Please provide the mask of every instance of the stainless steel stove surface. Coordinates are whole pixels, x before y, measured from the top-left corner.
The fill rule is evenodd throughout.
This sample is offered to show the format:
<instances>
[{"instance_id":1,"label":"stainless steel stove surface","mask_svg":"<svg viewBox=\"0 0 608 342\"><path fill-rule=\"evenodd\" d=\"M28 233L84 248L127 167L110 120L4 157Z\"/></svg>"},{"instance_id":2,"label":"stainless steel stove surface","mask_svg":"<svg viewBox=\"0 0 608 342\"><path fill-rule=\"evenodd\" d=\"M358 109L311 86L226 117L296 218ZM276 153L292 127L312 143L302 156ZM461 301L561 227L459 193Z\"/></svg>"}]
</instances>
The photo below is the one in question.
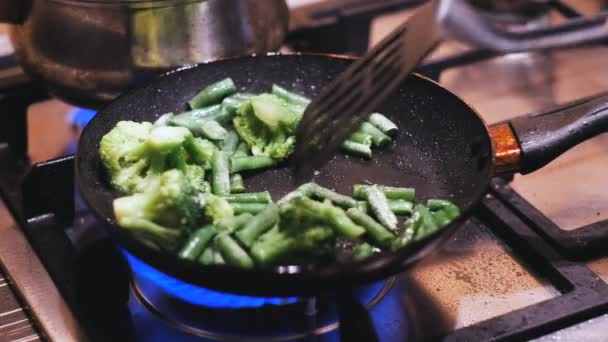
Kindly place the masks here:
<instances>
[{"instance_id":1,"label":"stainless steel stove surface","mask_svg":"<svg viewBox=\"0 0 608 342\"><path fill-rule=\"evenodd\" d=\"M576 147L539 171L525 176L516 175L511 182L497 179L478 213L445 247L413 269L395 278L360 289L360 301L368 306L381 341L434 340L441 336L451 341L471 341L497 339L552 341L608 341L608 256L605 251L584 239L596 238L596 244L608 240L608 224L587 226L608 219L608 179L605 171L608 164L608 134L603 134ZM311 339L311 330L319 341L338 341L337 314L330 298L284 301L227 296L203 289L193 289L172 279L161 280L191 300L178 300L158 290L159 275L138 264L135 278L120 277L124 273L97 260L101 254L108 260L115 257L100 238L104 235L86 211L77 210L75 219L67 230L69 243L77 245L74 254L97 248L92 261L101 275L97 279L110 295L128 296L128 307L119 309L104 301L104 295L89 295L89 306L99 305L100 310L112 318L98 327L89 326L91 310L74 309L69 299L59 293L73 288L69 280L55 287L52 279L66 277L69 272L62 269L59 255L73 253L46 246L40 256L45 262L46 270L23 235L47 234L45 230L63 230L65 225L42 216L29 221L27 225L17 225L5 208L0 208L0 261L5 271L0 279L0 341L32 341L38 339L77 341L123 319L120 328L132 329L129 336L142 341L200 341L215 340L274 341ZM608 90L608 71L605 67L608 46L597 44L573 49L536 53L522 53L486 58L470 57L477 62L459 64L441 73L438 81L474 106L489 124ZM35 163L72 152L74 133L70 127L75 109L52 99L32 106L28 115L30 155ZM295 7L293 25L296 43L285 46L284 51L299 50L309 46L309 38L319 34L306 25L305 16L332 3L350 3L346 1L294 1L289 3ZM411 13L404 1L386 1L399 4L388 13L379 14L370 22L368 46L377 41ZM474 54L475 48L451 41L443 44L427 62L427 71L435 76L432 63L457 55ZM586 14L600 11L600 0L562 1ZM130 286L129 294L102 278L105 270ZM345 16L341 19L351 31L370 18ZM46 165L39 174L57 172L54 165ZM204 301L207 308L193 305L192 300ZM55 243L54 234L39 237ZM70 170L70 160L63 160L65 169ZM332 47L321 43L317 48L324 50ZM10 277L13 291L9 290L6 279ZM561 20L554 12L549 20ZM4 157L0 138L0 162ZM262 309L256 308L263 302L270 302ZM0 174L8 166L0 164ZM324 32L335 32L331 25ZM327 22L314 22L323 27Z\"/></svg>"}]
</instances>

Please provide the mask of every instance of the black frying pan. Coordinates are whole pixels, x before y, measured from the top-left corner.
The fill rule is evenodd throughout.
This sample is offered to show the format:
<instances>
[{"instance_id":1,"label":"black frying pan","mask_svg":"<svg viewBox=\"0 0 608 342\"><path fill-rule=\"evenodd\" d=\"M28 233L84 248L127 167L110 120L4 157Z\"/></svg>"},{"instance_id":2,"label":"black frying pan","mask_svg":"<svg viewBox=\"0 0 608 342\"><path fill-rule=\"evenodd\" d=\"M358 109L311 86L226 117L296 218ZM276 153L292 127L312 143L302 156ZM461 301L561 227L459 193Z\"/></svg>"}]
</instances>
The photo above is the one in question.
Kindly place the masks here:
<instances>
[{"instance_id":1,"label":"black frying pan","mask_svg":"<svg viewBox=\"0 0 608 342\"><path fill-rule=\"evenodd\" d=\"M436 197L452 199L462 209L463 215L441 232L394 252L387 252L361 262L345 264L331 264L315 268L299 267L247 270L225 266L205 266L148 248L117 226L112 211L112 200L117 194L111 190L103 175L98 154L99 141L119 120L154 121L160 114L185 110L185 104L202 86L226 77L232 77L241 91L254 92L269 91L272 84L276 83L313 98L324 85L347 67L353 60L344 57L313 55L269 55L226 60L201 65L167 74L151 84L123 95L97 114L82 133L76 158L77 180L84 199L105 225L119 245L162 272L188 282L219 290L243 294L277 296L312 295L345 287L350 287L381 279L402 271L429 253L450 236L467 218L487 190L491 177L497 172L531 172L578 143L608 129L608 97L604 96L574 104L540 116L522 118L488 128L474 110L454 94L432 81L417 75L410 76L399 89L378 111L385 113L399 125L400 132L394 143L386 150L376 152L372 162L338 155L323 168L314 181L343 193L349 194L353 184L365 181L386 185L416 187L418 200ZM286 166L280 169L248 175L245 180L249 191L269 190L276 200L294 188L293 171Z\"/></svg>"}]
</instances>

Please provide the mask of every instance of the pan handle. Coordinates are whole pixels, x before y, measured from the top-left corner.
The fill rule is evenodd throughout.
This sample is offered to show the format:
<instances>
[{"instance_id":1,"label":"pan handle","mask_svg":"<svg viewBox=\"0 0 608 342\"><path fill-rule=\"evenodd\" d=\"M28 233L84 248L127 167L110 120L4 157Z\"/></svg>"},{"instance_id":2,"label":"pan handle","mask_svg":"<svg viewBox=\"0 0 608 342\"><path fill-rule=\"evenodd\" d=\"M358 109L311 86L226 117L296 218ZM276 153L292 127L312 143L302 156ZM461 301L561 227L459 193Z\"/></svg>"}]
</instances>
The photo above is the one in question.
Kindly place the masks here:
<instances>
[{"instance_id":1,"label":"pan handle","mask_svg":"<svg viewBox=\"0 0 608 342\"><path fill-rule=\"evenodd\" d=\"M489 129L494 144L495 156L495 174L518 172L525 175L541 168L566 151L580 143L604 132L608 132L608 93L604 93L567 104L546 112L516 118L508 122L494 125Z\"/></svg>"}]
</instances>

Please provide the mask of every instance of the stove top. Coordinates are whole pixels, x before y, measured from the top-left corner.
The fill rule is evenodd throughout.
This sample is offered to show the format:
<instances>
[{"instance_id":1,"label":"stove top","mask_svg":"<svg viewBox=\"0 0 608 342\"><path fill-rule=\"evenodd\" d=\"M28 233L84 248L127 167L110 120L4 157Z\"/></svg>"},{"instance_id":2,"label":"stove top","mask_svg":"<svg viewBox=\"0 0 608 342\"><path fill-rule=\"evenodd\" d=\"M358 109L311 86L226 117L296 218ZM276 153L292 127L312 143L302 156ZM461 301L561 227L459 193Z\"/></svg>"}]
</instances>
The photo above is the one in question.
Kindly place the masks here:
<instances>
[{"instance_id":1,"label":"stove top","mask_svg":"<svg viewBox=\"0 0 608 342\"><path fill-rule=\"evenodd\" d=\"M331 298L271 299L234 296L198 288L193 289L172 279L161 279L190 301L175 299L158 290L159 275L134 259L129 259L138 270L133 277L123 256L108 240L88 211L75 199L72 175L74 138L92 112L47 100L44 88L34 82L20 82L1 88L0 109L9 113L0 129L0 186L6 208L0 208L0 313L0 340L14 341L54 340L59 341L101 340L184 341L228 340L232 341L339 340L336 308ZM608 161L606 133L580 145L535 174L496 180L475 216L442 249L409 272L360 289L358 299L368 308L381 341L454 340L607 340L608 317L608 261L604 246L608 237L608 218L605 170ZM603 66L608 47L596 44L575 49L502 55L448 40L420 67L419 72L434 78L472 104L488 123L547 109L555 105L597 93L608 87L608 73ZM325 51L360 54L405 18L419 1L372 1L329 1L293 1L292 32L284 51ZM599 1L556 1L545 20L562 20L565 15L596 13L602 7ZM336 12L336 4L348 6Z\"/></svg>"}]
</instances>

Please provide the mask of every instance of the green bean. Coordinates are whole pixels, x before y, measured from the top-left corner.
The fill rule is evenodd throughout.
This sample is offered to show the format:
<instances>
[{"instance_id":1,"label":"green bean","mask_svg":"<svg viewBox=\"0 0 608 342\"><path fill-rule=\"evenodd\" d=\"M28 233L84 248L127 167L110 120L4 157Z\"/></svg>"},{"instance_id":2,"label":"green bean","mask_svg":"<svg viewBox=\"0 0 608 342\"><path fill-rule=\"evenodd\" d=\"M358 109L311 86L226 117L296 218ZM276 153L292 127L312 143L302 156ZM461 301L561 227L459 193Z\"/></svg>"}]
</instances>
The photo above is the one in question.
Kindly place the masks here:
<instances>
[{"instance_id":1,"label":"green bean","mask_svg":"<svg viewBox=\"0 0 608 342\"><path fill-rule=\"evenodd\" d=\"M244 186L244 181L241 175L237 173L235 173L230 175L230 183L231 193L242 193L246 191L245 184Z\"/></svg>"},{"instance_id":2,"label":"green bean","mask_svg":"<svg viewBox=\"0 0 608 342\"><path fill-rule=\"evenodd\" d=\"M255 215L262 211L266 206L266 204L262 203L244 203L230 202L230 204L234 210L235 214L249 213Z\"/></svg>"},{"instance_id":3,"label":"green bean","mask_svg":"<svg viewBox=\"0 0 608 342\"><path fill-rule=\"evenodd\" d=\"M379 246L385 248L390 247L394 240L395 236L383 226L372 218L360 210L356 208L349 208L346 212L353 222L365 228L369 237Z\"/></svg>"},{"instance_id":4,"label":"green bean","mask_svg":"<svg viewBox=\"0 0 608 342\"><path fill-rule=\"evenodd\" d=\"M226 97L236 93L237 89L232 79L230 78L226 78L208 86L203 89L197 94L188 102L192 109L199 108L219 103Z\"/></svg>"},{"instance_id":5,"label":"green bean","mask_svg":"<svg viewBox=\"0 0 608 342\"><path fill-rule=\"evenodd\" d=\"M202 136L202 131L201 126L203 122L210 120L215 120L221 122L222 114L221 106L216 105L213 106L197 109L175 115L168 120L168 124L174 126L178 126L188 128L194 135L198 136Z\"/></svg>"},{"instance_id":6,"label":"green bean","mask_svg":"<svg viewBox=\"0 0 608 342\"><path fill-rule=\"evenodd\" d=\"M450 205L452 205L452 203L446 200L440 199L430 199L428 200L427 201L427 207L432 211L437 211L441 210Z\"/></svg>"},{"instance_id":7,"label":"green bean","mask_svg":"<svg viewBox=\"0 0 608 342\"><path fill-rule=\"evenodd\" d=\"M356 132L366 134L371 136L373 146L382 146L387 144L391 142L391 138L385 134L380 130L370 123L368 122L363 122L362 124Z\"/></svg>"},{"instance_id":8,"label":"green bean","mask_svg":"<svg viewBox=\"0 0 608 342\"><path fill-rule=\"evenodd\" d=\"M347 208L355 207L357 205L356 200L348 196L343 195L321 186L315 183L308 183L310 194L314 197L321 199L326 199L335 204L342 207Z\"/></svg>"},{"instance_id":9,"label":"green bean","mask_svg":"<svg viewBox=\"0 0 608 342\"><path fill-rule=\"evenodd\" d=\"M218 230L226 231L232 233L238 230L244 226L247 222L253 218L253 215L248 213L244 213L239 215L231 217L227 217L220 220L216 225Z\"/></svg>"},{"instance_id":10,"label":"green bean","mask_svg":"<svg viewBox=\"0 0 608 342\"><path fill-rule=\"evenodd\" d=\"M200 128L202 136L211 140L224 140L228 137L228 133L216 120L207 120L202 123Z\"/></svg>"},{"instance_id":11,"label":"green bean","mask_svg":"<svg viewBox=\"0 0 608 342\"><path fill-rule=\"evenodd\" d=\"M223 142L222 151L226 153L229 156L233 156L236 150L239 143L239 137L236 131L232 130L230 130L225 138Z\"/></svg>"},{"instance_id":12,"label":"green bean","mask_svg":"<svg viewBox=\"0 0 608 342\"><path fill-rule=\"evenodd\" d=\"M222 108L232 115L234 115L239 106L253 96L252 94L242 93L237 93L223 99L222 104Z\"/></svg>"},{"instance_id":13,"label":"green bean","mask_svg":"<svg viewBox=\"0 0 608 342\"><path fill-rule=\"evenodd\" d=\"M270 230L259 238L253 245L251 249L251 255L256 262L261 265L270 265L276 263L292 250L294 243L293 239L283 233L278 231Z\"/></svg>"},{"instance_id":14,"label":"green bean","mask_svg":"<svg viewBox=\"0 0 608 342\"><path fill-rule=\"evenodd\" d=\"M219 195L226 195L230 194L229 164L229 158L225 153L220 151L216 151L213 156L212 163L212 189L214 194Z\"/></svg>"},{"instance_id":15,"label":"green bean","mask_svg":"<svg viewBox=\"0 0 608 342\"><path fill-rule=\"evenodd\" d=\"M388 200L389 208L397 215L405 216L406 215L411 215L413 210L413 203L408 201L400 200ZM362 211L366 213L370 213L369 204L365 201L357 201L357 208Z\"/></svg>"},{"instance_id":16,"label":"green bean","mask_svg":"<svg viewBox=\"0 0 608 342\"><path fill-rule=\"evenodd\" d=\"M428 208L423 205L419 204L414 207L414 212L412 218L414 221L414 230L415 228L414 239L419 240L428 236L438 230L438 227L434 220L432 215Z\"/></svg>"},{"instance_id":17,"label":"green bean","mask_svg":"<svg viewBox=\"0 0 608 342\"><path fill-rule=\"evenodd\" d=\"M273 94L285 100L290 103L301 106L305 107L310 104L311 100L305 97L295 93L291 92L280 86L276 84L272 84L272 94Z\"/></svg>"},{"instance_id":18,"label":"green bean","mask_svg":"<svg viewBox=\"0 0 608 342\"><path fill-rule=\"evenodd\" d=\"M272 203L267 205L262 211L255 216L240 230L235 234L238 240L246 246L251 247L252 245L259 236L273 227L279 221L279 208L274 204Z\"/></svg>"},{"instance_id":19,"label":"green bean","mask_svg":"<svg viewBox=\"0 0 608 342\"><path fill-rule=\"evenodd\" d=\"M369 118L368 121L377 128L385 134L389 136L393 136L397 133L398 129L397 125L392 121L382 114L380 113L372 113Z\"/></svg>"},{"instance_id":20,"label":"green bean","mask_svg":"<svg viewBox=\"0 0 608 342\"><path fill-rule=\"evenodd\" d=\"M288 202L293 199L293 198L302 196L305 197L310 197L312 194L312 188L311 183L305 183L300 186L295 190L294 190L287 194L276 203L280 206Z\"/></svg>"},{"instance_id":21,"label":"green bean","mask_svg":"<svg viewBox=\"0 0 608 342\"><path fill-rule=\"evenodd\" d=\"M267 168L275 165L275 161L271 157L261 156L248 156L246 157L235 157L231 158L231 172L234 173L242 171L254 170L258 169Z\"/></svg>"},{"instance_id":22,"label":"green bean","mask_svg":"<svg viewBox=\"0 0 608 342\"><path fill-rule=\"evenodd\" d=\"M372 159L372 151L370 146L353 141L349 140L344 140L340 146L341 150L346 153L363 157L367 159Z\"/></svg>"},{"instance_id":23,"label":"green bean","mask_svg":"<svg viewBox=\"0 0 608 342\"><path fill-rule=\"evenodd\" d=\"M413 202L415 198L415 189L411 188L394 187L386 186L376 186L386 195L387 199L396 200L400 199L406 201ZM358 199L366 199L367 195L367 190L372 186L368 185L358 184L354 185L353 196Z\"/></svg>"},{"instance_id":24,"label":"green bean","mask_svg":"<svg viewBox=\"0 0 608 342\"><path fill-rule=\"evenodd\" d=\"M170 121L174 116L174 113L170 113L172 112L161 115L154 123L154 125L159 126L168 126Z\"/></svg>"},{"instance_id":25,"label":"green bean","mask_svg":"<svg viewBox=\"0 0 608 342\"><path fill-rule=\"evenodd\" d=\"M263 192L235 194L224 195L220 196L232 204L233 203L260 203L267 204L273 201L270 194L267 190Z\"/></svg>"},{"instance_id":26,"label":"green bean","mask_svg":"<svg viewBox=\"0 0 608 342\"><path fill-rule=\"evenodd\" d=\"M374 247L369 244L364 242L357 245L353 248L353 259L356 260L362 260L367 258L374 254Z\"/></svg>"},{"instance_id":27,"label":"green bean","mask_svg":"<svg viewBox=\"0 0 608 342\"><path fill-rule=\"evenodd\" d=\"M215 241L225 261L229 265L236 266L247 269L250 269L254 267L254 262L245 250L231 237L226 233L219 233L215 239Z\"/></svg>"},{"instance_id":28,"label":"green bean","mask_svg":"<svg viewBox=\"0 0 608 342\"><path fill-rule=\"evenodd\" d=\"M349 136L347 140L366 145L367 146L371 146L372 144L372 139L371 135L356 131Z\"/></svg>"},{"instance_id":29,"label":"green bean","mask_svg":"<svg viewBox=\"0 0 608 342\"><path fill-rule=\"evenodd\" d=\"M233 153L233 157L238 157L249 156L251 155L249 145L248 147L247 143L242 141L243 142L240 142L234 154Z\"/></svg>"},{"instance_id":30,"label":"green bean","mask_svg":"<svg viewBox=\"0 0 608 342\"><path fill-rule=\"evenodd\" d=\"M389 207L394 214L399 215L411 215L413 211L413 203L408 201L402 200L388 200L389 206Z\"/></svg>"},{"instance_id":31,"label":"green bean","mask_svg":"<svg viewBox=\"0 0 608 342\"><path fill-rule=\"evenodd\" d=\"M180 258L191 260L195 260L203 251L207 245L216 234L217 233L214 227L210 225L204 227L199 229L193 233L178 254Z\"/></svg>"},{"instance_id":32,"label":"green bean","mask_svg":"<svg viewBox=\"0 0 608 342\"><path fill-rule=\"evenodd\" d=\"M354 223L346 214L344 210L331 204L328 200L322 203L305 197L294 197L284 209L288 212L290 206L294 208L294 210L307 217L318 220L322 222L326 222L339 234L349 238L357 238L365 233L365 229Z\"/></svg>"},{"instance_id":33,"label":"green bean","mask_svg":"<svg viewBox=\"0 0 608 342\"><path fill-rule=\"evenodd\" d=\"M448 225L452 220L448 215L445 210L440 210L436 211L431 211L432 216L434 221L438 228L442 228Z\"/></svg>"},{"instance_id":34,"label":"green bean","mask_svg":"<svg viewBox=\"0 0 608 342\"><path fill-rule=\"evenodd\" d=\"M213 264L220 265L224 264L226 263L220 251L216 249L214 249L213 252Z\"/></svg>"},{"instance_id":35,"label":"green bean","mask_svg":"<svg viewBox=\"0 0 608 342\"><path fill-rule=\"evenodd\" d=\"M404 246L408 244L413 241L414 231L414 221L411 217L404 222L404 230L393 242L391 249L395 250Z\"/></svg>"},{"instance_id":36,"label":"green bean","mask_svg":"<svg viewBox=\"0 0 608 342\"><path fill-rule=\"evenodd\" d=\"M460 216L460 209L456 205L452 204L449 205L442 209L446 214L451 221L459 216Z\"/></svg>"},{"instance_id":37,"label":"green bean","mask_svg":"<svg viewBox=\"0 0 608 342\"><path fill-rule=\"evenodd\" d=\"M205 265L210 265L214 263L214 251L212 247L209 247L203 251L201 255L198 259L198 261Z\"/></svg>"},{"instance_id":38,"label":"green bean","mask_svg":"<svg viewBox=\"0 0 608 342\"><path fill-rule=\"evenodd\" d=\"M367 190L367 199L371 209L377 219L381 223L386 227L394 231L397 229L397 218L390 208L386 197L384 193L374 185Z\"/></svg>"}]
</instances>

